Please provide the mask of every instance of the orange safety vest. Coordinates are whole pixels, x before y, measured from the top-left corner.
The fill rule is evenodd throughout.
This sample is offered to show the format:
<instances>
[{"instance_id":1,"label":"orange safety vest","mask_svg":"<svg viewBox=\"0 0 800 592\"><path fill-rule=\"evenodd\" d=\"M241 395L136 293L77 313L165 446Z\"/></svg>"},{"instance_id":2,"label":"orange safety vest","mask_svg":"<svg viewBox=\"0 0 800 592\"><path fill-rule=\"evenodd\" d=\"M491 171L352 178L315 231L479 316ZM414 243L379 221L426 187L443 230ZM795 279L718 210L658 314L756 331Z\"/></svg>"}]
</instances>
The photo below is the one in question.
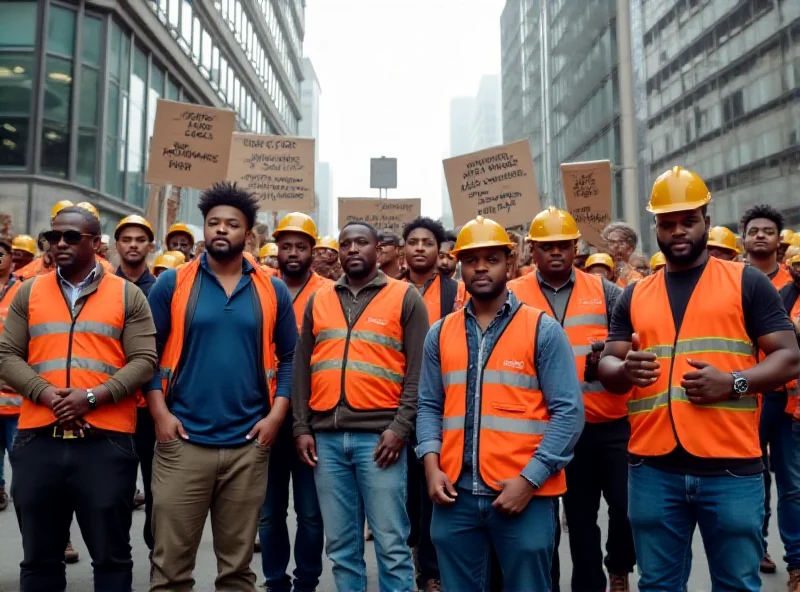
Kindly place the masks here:
<instances>
[{"instance_id":1,"label":"orange safety vest","mask_svg":"<svg viewBox=\"0 0 800 592\"><path fill-rule=\"evenodd\" d=\"M184 343L184 336L189 334L186 325L187 308L192 290L199 270L200 258L198 257L177 269L175 289L171 302L171 329L162 356L160 368L163 394L167 395L176 378ZM268 391L270 403L274 401L275 392L274 383L276 368L273 340L274 329L277 321L277 298L270 278L259 270L256 264L252 279L263 311L262 334L263 365L267 382L265 386ZM251 257L246 258L252 263Z\"/></svg>"},{"instance_id":2,"label":"orange safety vest","mask_svg":"<svg viewBox=\"0 0 800 592\"><path fill-rule=\"evenodd\" d=\"M793 282L793 278L787 268L783 265L779 264L777 272L771 279L772 284L779 290L789 283Z\"/></svg>"},{"instance_id":3,"label":"orange safety vest","mask_svg":"<svg viewBox=\"0 0 800 592\"><path fill-rule=\"evenodd\" d=\"M78 314L74 319L65 300L55 273L50 273L36 278L31 289L28 313L28 365L54 387L88 389L104 383L127 363L121 340L126 315L125 302L125 280L113 274L103 273L95 292L87 297ZM86 414L84 420L93 427L115 432L134 433L136 424L136 397L127 397L118 402L103 406ZM21 406L19 429L27 429L44 427L56 423L56 417L49 408L24 399Z\"/></svg>"},{"instance_id":4,"label":"orange safety vest","mask_svg":"<svg viewBox=\"0 0 800 592\"><path fill-rule=\"evenodd\" d=\"M785 408L786 413L788 413L793 416L796 413L800 399L800 382L796 379L784 385L787 395L787 404ZM790 312L790 319L796 323L800 318L800 297L798 297L795 302Z\"/></svg>"},{"instance_id":5,"label":"orange safety vest","mask_svg":"<svg viewBox=\"0 0 800 592\"><path fill-rule=\"evenodd\" d=\"M325 286L331 286L335 283L331 280L323 277L313 271L309 280L294 297L293 302L293 306L298 332L299 334L302 327L302 323L306 307L311 295L315 293L321 288Z\"/></svg>"},{"instance_id":6,"label":"orange safety vest","mask_svg":"<svg viewBox=\"0 0 800 592\"><path fill-rule=\"evenodd\" d=\"M484 367L479 369L481 403L477 451L480 475L487 487L500 491L499 481L517 477L532 458L543 437L550 418L545 399L539 387L535 364L536 343L539 323L543 311L523 304L517 310L487 358ZM462 471L465 440L465 425L469 355L467 341L465 312L461 310L446 317L441 326L439 342L442 378L445 392L442 445L439 462L441 467L452 483L456 483ZM547 479L534 493L540 496L558 496L566 492L566 479L563 470Z\"/></svg>"},{"instance_id":7,"label":"orange safety vest","mask_svg":"<svg viewBox=\"0 0 800 592\"><path fill-rule=\"evenodd\" d=\"M465 284L462 280L458 280L458 288L457 293L456 300L453 311L455 312L458 310L462 309L470 298L470 295L466 292Z\"/></svg>"},{"instance_id":8,"label":"orange safety vest","mask_svg":"<svg viewBox=\"0 0 800 592\"><path fill-rule=\"evenodd\" d=\"M746 395L738 400L727 400L707 405L696 405L690 402L681 384L684 374L696 370L687 363L689 359L706 362L725 373L747 370L757 363L755 347L746 331L742 303L742 280L744 264L724 261L710 257L689 301L679 333L674 327L664 274L656 274L638 282L633 291L630 314L634 332L639 334L642 350L655 353L661 366L661 375L653 385L645 388L633 387L628 404L629 420L631 425L630 452L640 456L658 456L667 454L676 448L678 441L688 453L701 458L757 458L761 456L759 437L760 404L757 395Z\"/></svg>"},{"instance_id":9,"label":"orange safety vest","mask_svg":"<svg viewBox=\"0 0 800 592\"><path fill-rule=\"evenodd\" d=\"M274 277L279 278L280 276L278 270L266 265L255 265L258 267L267 274L268 277Z\"/></svg>"},{"instance_id":10,"label":"orange safety vest","mask_svg":"<svg viewBox=\"0 0 800 592\"><path fill-rule=\"evenodd\" d=\"M7 416L19 416L22 397L16 394L9 386L0 387L0 417ZM6 289L0 301L0 333L2 333L4 328L4 321L7 316L9 307L16 293L22 284L21 280L17 280Z\"/></svg>"},{"instance_id":11,"label":"orange safety vest","mask_svg":"<svg viewBox=\"0 0 800 592\"><path fill-rule=\"evenodd\" d=\"M387 285L381 288L360 315L349 324L344 315L343 309L334 285L325 286L316 293L312 308L315 343L311 358L311 388L310 407L313 411L324 412L334 409L342 399L352 408L358 410L373 410L396 409L399 405L406 368L406 358L403 346L402 309L406 291L414 288L405 282L387 278Z\"/></svg>"},{"instance_id":12,"label":"orange safety vest","mask_svg":"<svg viewBox=\"0 0 800 592\"><path fill-rule=\"evenodd\" d=\"M33 277L37 277L51 272L55 270L55 267L51 268L47 268L44 266L43 257L38 257L20 269L14 272L14 275L21 280L25 280Z\"/></svg>"},{"instance_id":13,"label":"orange safety vest","mask_svg":"<svg viewBox=\"0 0 800 592\"><path fill-rule=\"evenodd\" d=\"M627 416L627 395L618 395L608 392L599 381L585 382L586 357L592 350L592 343L605 341L608 335L608 315L602 278L575 269L575 280L562 323L571 344L578 376L583 393L586 421L590 423L606 422ZM525 304L543 310L555 318L555 314L540 287L537 274L533 273L521 277L508 283L508 288Z\"/></svg>"}]
</instances>

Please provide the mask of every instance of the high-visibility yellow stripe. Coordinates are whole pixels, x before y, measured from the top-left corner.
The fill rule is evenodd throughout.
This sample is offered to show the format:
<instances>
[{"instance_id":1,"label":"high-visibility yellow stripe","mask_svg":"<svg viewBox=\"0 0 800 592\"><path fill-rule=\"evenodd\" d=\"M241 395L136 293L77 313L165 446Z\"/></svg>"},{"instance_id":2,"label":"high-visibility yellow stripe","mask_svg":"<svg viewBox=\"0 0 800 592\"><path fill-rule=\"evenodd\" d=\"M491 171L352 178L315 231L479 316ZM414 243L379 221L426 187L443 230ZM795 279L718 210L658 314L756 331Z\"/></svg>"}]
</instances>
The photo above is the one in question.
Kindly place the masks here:
<instances>
[{"instance_id":1,"label":"high-visibility yellow stripe","mask_svg":"<svg viewBox=\"0 0 800 592\"><path fill-rule=\"evenodd\" d=\"M404 375L393 372L385 368L362 361L348 360L346 366L346 370L354 371L366 374L398 384L403 384ZM344 362L340 359L332 359L319 362L311 366L311 373L329 370L341 370Z\"/></svg>"},{"instance_id":2,"label":"high-visibility yellow stripe","mask_svg":"<svg viewBox=\"0 0 800 592\"><path fill-rule=\"evenodd\" d=\"M116 339L120 339L122 332L121 328L109 324L93 321L77 321L74 326L73 334L84 333L99 335ZM35 338L48 335L65 334L69 334L72 325L68 322L49 322L32 325L28 328L30 338Z\"/></svg>"}]
</instances>

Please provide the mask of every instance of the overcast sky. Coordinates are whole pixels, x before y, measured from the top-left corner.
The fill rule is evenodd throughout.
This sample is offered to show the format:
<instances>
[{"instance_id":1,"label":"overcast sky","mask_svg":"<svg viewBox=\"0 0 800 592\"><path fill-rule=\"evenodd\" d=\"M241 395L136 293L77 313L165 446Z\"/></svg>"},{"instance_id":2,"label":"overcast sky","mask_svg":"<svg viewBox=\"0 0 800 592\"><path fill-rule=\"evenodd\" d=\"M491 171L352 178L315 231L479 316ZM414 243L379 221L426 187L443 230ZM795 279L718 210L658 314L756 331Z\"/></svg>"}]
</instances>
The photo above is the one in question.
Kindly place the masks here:
<instances>
[{"instance_id":1,"label":"overcast sky","mask_svg":"<svg viewBox=\"0 0 800 592\"><path fill-rule=\"evenodd\" d=\"M441 161L449 146L449 101L454 96L475 95L481 75L500 73L500 16L505 0L307 0L304 55L311 59L321 85L319 160L331 162L334 180L334 197L377 197L377 191L369 188L369 158L382 156L398 158L398 188L389 192L390 197L422 197L423 214L437 218L441 213L442 177Z\"/></svg>"}]
</instances>

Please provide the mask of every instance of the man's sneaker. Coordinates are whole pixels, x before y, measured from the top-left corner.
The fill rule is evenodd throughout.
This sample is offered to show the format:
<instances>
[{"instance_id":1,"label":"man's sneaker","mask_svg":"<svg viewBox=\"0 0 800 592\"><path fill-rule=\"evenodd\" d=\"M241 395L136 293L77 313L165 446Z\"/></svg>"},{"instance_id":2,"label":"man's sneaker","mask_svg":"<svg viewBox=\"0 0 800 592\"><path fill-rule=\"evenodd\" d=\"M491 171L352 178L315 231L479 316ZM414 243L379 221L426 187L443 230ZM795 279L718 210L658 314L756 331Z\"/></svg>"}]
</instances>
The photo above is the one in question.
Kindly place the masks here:
<instances>
[{"instance_id":1,"label":"man's sneaker","mask_svg":"<svg viewBox=\"0 0 800 592\"><path fill-rule=\"evenodd\" d=\"M759 568L762 573L766 573L771 574L776 572L777 567L775 563L771 558L768 552L766 552L760 563L760 568Z\"/></svg>"},{"instance_id":2,"label":"man's sneaker","mask_svg":"<svg viewBox=\"0 0 800 592\"><path fill-rule=\"evenodd\" d=\"M630 589L629 584L629 579L628 575L623 575L609 574L609 592L629 592Z\"/></svg>"},{"instance_id":3,"label":"man's sneaker","mask_svg":"<svg viewBox=\"0 0 800 592\"><path fill-rule=\"evenodd\" d=\"M4 487L0 487L0 511L6 510L8 506L9 502L8 496Z\"/></svg>"},{"instance_id":4,"label":"man's sneaker","mask_svg":"<svg viewBox=\"0 0 800 592\"><path fill-rule=\"evenodd\" d=\"M145 504L145 496L141 491L137 489L133 501L134 509L137 509L141 507Z\"/></svg>"},{"instance_id":5,"label":"man's sneaker","mask_svg":"<svg viewBox=\"0 0 800 592\"><path fill-rule=\"evenodd\" d=\"M425 588L425 592L441 592L442 588L441 587L441 582L436 579L429 579L426 583Z\"/></svg>"},{"instance_id":6,"label":"man's sneaker","mask_svg":"<svg viewBox=\"0 0 800 592\"><path fill-rule=\"evenodd\" d=\"M64 555L64 560L66 564L73 564L79 562L79 552L75 551L72 545L71 540L67 545Z\"/></svg>"},{"instance_id":7,"label":"man's sneaker","mask_svg":"<svg viewBox=\"0 0 800 592\"><path fill-rule=\"evenodd\" d=\"M790 569L789 571L788 592L800 592L800 569Z\"/></svg>"}]
</instances>

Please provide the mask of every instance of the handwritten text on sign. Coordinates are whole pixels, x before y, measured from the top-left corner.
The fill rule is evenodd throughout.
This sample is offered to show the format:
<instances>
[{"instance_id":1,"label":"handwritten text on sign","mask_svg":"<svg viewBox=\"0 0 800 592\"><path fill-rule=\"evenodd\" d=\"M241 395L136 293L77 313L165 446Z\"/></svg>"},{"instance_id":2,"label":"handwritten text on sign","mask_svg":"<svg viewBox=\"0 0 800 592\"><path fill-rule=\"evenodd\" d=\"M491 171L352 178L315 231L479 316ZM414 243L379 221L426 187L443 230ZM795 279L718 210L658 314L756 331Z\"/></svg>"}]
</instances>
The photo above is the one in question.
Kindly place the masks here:
<instances>
[{"instance_id":1,"label":"handwritten text on sign","mask_svg":"<svg viewBox=\"0 0 800 592\"><path fill-rule=\"evenodd\" d=\"M231 139L235 123L234 111L221 110L202 106L158 99L153 136L151 142L146 181L153 184L172 184L178 186L205 189L215 182L224 180L227 173Z\"/></svg>"},{"instance_id":2,"label":"handwritten text on sign","mask_svg":"<svg viewBox=\"0 0 800 592\"><path fill-rule=\"evenodd\" d=\"M314 139L237 133L233 133L228 179L254 194L259 199L261 211L275 211L284 210L306 212L312 212L314 208Z\"/></svg>"},{"instance_id":3,"label":"handwritten text on sign","mask_svg":"<svg viewBox=\"0 0 800 592\"><path fill-rule=\"evenodd\" d=\"M507 227L530 221L540 210L540 203L529 145L526 140L448 159L443 162L454 218L456 225L462 225L479 215L490 218Z\"/></svg>"},{"instance_id":4,"label":"handwritten text on sign","mask_svg":"<svg viewBox=\"0 0 800 592\"><path fill-rule=\"evenodd\" d=\"M603 242L601 236L602 230L611 220L612 195L611 178L611 164L609 160L602 160L561 164L562 178L567 208L577 223L584 240L595 247L603 247Z\"/></svg>"},{"instance_id":5,"label":"handwritten text on sign","mask_svg":"<svg viewBox=\"0 0 800 592\"><path fill-rule=\"evenodd\" d=\"M338 203L339 218L339 229L349 222L358 221L367 222L379 230L385 230L400 235L405 225L421 215L421 199L389 199L367 198L339 198Z\"/></svg>"}]
</instances>

